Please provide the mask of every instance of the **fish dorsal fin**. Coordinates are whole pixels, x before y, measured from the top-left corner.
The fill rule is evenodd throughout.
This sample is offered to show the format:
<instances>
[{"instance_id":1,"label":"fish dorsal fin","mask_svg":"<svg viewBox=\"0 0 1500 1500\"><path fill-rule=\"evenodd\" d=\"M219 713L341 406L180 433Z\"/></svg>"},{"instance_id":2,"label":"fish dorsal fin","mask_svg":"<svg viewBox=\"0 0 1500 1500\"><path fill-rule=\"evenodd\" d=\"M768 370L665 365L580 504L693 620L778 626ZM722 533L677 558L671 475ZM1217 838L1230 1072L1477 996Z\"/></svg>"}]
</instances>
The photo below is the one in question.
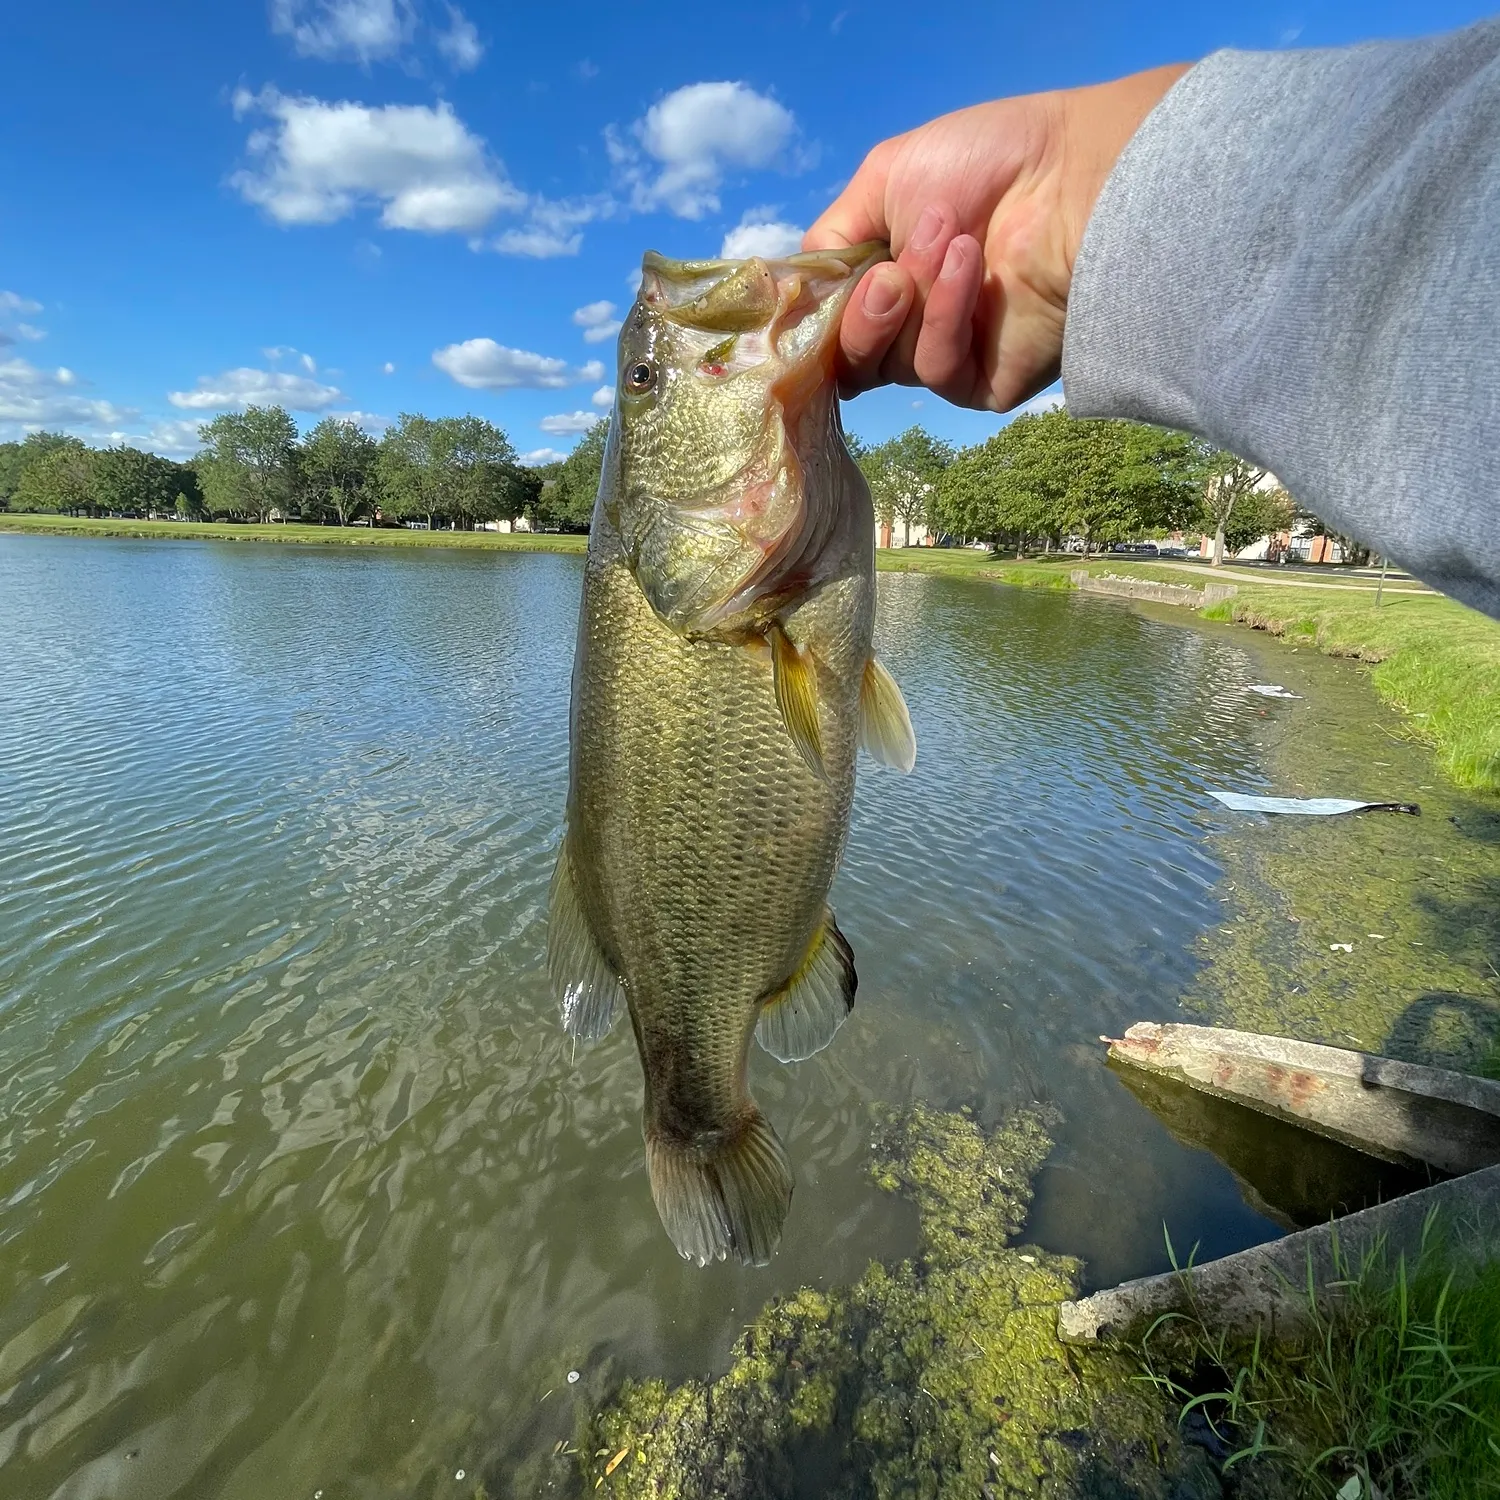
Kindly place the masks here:
<instances>
[{"instance_id":1,"label":"fish dorsal fin","mask_svg":"<svg viewBox=\"0 0 1500 1500\"><path fill-rule=\"evenodd\" d=\"M763 1049L784 1063L806 1060L828 1044L853 1008L857 979L852 950L828 909L800 968L786 988L765 1005L757 1022L756 1038Z\"/></svg>"},{"instance_id":2,"label":"fish dorsal fin","mask_svg":"<svg viewBox=\"0 0 1500 1500\"><path fill-rule=\"evenodd\" d=\"M798 647L779 624L773 624L769 632L772 657L774 691L777 704L786 727L802 759L819 779L826 779L818 714L818 695L816 666L811 654Z\"/></svg>"},{"instance_id":3,"label":"fish dorsal fin","mask_svg":"<svg viewBox=\"0 0 1500 1500\"><path fill-rule=\"evenodd\" d=\"M622 992L621 982L603 953L584 914L573 877L569 841L565 838L560 848L550 890L548 926L548 975L561 1009L564 1029L577 1040L597 1040L610 1030Z\"/></svg>"},{"instance_id":4,"label":"fish dorsal fin","mask_svg":"<svg viewBox=\"0 0 1500 1500\"><path fill-rule=\"evenodd\" d=\"M916 754L916 742L908 710L898 683L873 655L867 662L862 676L859 705L860 717L860 742L876 761L906 774L913 770Z\"/></svg>"},{"instance_id":5,"label":"fish dorsal fin","mask_svg":"<svg viewBox=\"0 0 1500 1500\"><path fill-rule=\"evenodd\" d=\"M793 1177L786 1153L771 1124L755 1105L747 1100L748 1110L731 1130L700 1139L678 1140L646 1124L646 1153L651 1189L662 1223L680 1255L702 1266L730 1255L746 1265L767 1265L777 1246L792 1194Z\"/></svg>"}]
</instances>

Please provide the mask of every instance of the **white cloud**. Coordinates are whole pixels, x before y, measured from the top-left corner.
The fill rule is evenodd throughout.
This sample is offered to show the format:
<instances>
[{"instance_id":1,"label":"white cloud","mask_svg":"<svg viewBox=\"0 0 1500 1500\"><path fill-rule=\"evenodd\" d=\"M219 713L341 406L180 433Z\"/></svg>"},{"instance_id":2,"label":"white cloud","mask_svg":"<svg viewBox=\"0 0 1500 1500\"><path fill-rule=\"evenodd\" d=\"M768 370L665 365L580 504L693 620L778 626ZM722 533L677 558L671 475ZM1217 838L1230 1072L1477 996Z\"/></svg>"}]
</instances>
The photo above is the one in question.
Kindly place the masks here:
<instances>
[{"instance_id":1,"label":"white cloud","mask_svg":"<svg viewBox=\"0 0 1500 1500\"><path fill-rule=\"evenodd\" d=\"M39 341L46 338L46 331L25 322L21 322L16 325L16 332L20 337L29 341Z\"/></svg>"},{"instance_id":2,"label":"white cloud","mask_svg":"<svg viewBox=\"0 0 1500 1500\"><path fill-rule=\"evenodd\" d=\"M0 313L33 315L42 311L42 304L8 290L0 290Z\"/></svg>"},{"instance_id":3,"label":"white cloud","mask_svg":"<svg viewBox=\"0 0 1500 1500\"><path fill-rule=\"evenodd\" d=\"M613 403L615 396L615 387L611 385L603 385L596 390L591 397L591 405L597 408L609 408Z\"/></svg>"},{"instance_id":4,"label":"white cloud","mask_svg":"<svg viewBox=\"0 0 1500 1500\"><path fill-rule=\"evenodd\" d=\"M168 400L179 409L209 411L239 409L249 405L279 405L294 411L322 412L344 397L338 388L304 375L278 370L271 371L241 367L200 378L194 390L168 392Z\"/></svg>"},{"instance_id":5,"label":"white cloud","mask_svg":"<svg viewBox=\"0 0 1500 1500\"><path fill-rule=\"evenodd\" d=\"M517 461L520 465L528 467L536 467L558 461L567 457L566 453L550 447L542 447L518 455Z\"/></svg>"},{"instance_id":6,"label":"white cloud","mask_svg":"<svg viewBox=\"0 0 1500 1500\"><path fill-rule=\"evenodd\" d=\"M63 367L49 373L20 358L0 361L0 432L19 437L24 431L46 428L57 429L113 430L134 416L134 410L100 399L91 398L78 393L80 382L74 372Z\"/></svg>"},{"instance_id":7,"label":"white cloud","mask_svg":"<svg viewBox=\"0 0 1500 1500\"><path fill-rule=\"evenodd\" d=\"M804 229L775 217L775 209L758 208L747 211L738 226L725 235L720 252L725 259L745 259L756 256L772 259L794 254L800 251Z\"/></svg>"},{"instance_id":8,"label":"white cloud","mask_svg":"<svg viewBox=\"0 0 1500 1500\"><path fill-rule=\"evenodd\" d=\"M500 163L490 156L482 139L469 131L448 103L370 107L357 102L286 96L269 86L256 95L241 88L234 97L235 115L262 114L273 123L252 133L246 145L252 164L229 179L242 196L282 224L326 224L347 217L363 204L380 204L383 226L433 233L478 231L500 211L525 208L529 199L508 180Z\"/></svg>"},{"instance_id":9,"label":"white cloud","mask_svg":"<svg viewBox=\"0 0 1500 1500\"><path fill-rule=\"evenodd\" d=\"M356 410L332 411L324 414L342 421L351 422L376 436L391 424L391 420L388 416Z\"/></svg>"},{"instance_id":10,"label":"white cloud","mask_svg":"<svg viewBox=\"0 0 1500 1500\"><path fill-rule=\"evenodd\" d=\"M459 8L448 5L449 29L436 35L437 49L455 72L470 71L477 67L484 55L485 48L473 23L467 19Z\"/></svg>"},{"instance_id":11,"label":"white cloud","mask_svg":"<svg viewBox=\"0 0 1500 1500\"><path fill-rule=\"evenodd\" d=\"M718 190L727 172L734 169L764 169L780 163L797 134L796 118L782 104L742 83L725 81L690 84L660 99L631 129L633 144L613 129L605 134L610 155L630 186L633 206L642 212L663 208L681 217L695 220L720 209Z\"/></svg>"},{"instance_id":12,"label":"white cloud","mask_svg":"<svg viewBox=\"0 0 1500 1500\"><path fill-rule=\"evenodd\" d=\"M1039 393L1012 410L1011 415L1037 414L1061 408L1064 404L1064 395L1060 388L1054 387Z\"/></svg>"},{"instance_id":13,"label":"white cloud","mask_svg":"<svg viewBox=\"0 0 1500 1500\"><path fill-rule=\"evenodd\" d=\"M181 458L190 456L198 451L201 445L198 435L199 421L186 419L170 419L154 423L146 433L137 435L123 433L111 434L111 442L123 443L157 453L170 458Z\"/></svg>"},{"instance_id":14,"label":"white cloud","mask_svg":"<svg viewBox=\"0 0 1500 1500\"><path fill-rule=\"evenodd\" d=\"M524 226L502 233L493 243L492 248L501 253L540 259L576 255L582 243L581 227L597 219L611 217L617 210L617 205L608 196L600 195L584 199L550 200L536 194L523 199L529 221Z\"/></svg>"},{"instance_id":15,"label":"white cloud","mask_svg":"<svg viewBox=\"0 0 1500 1500\"><path fill-rule=\"evenodd\" d=\"M475 338L439 349L432 354L432 362L459 384L475 389L503 389L524 388L557 389L602 378L603 366L596 360L575 369L563 360L505 346L489 338Z\"/></svg>"},{"instance_id":16,"label":"white cloud","mask_svg":"<svg viewBox=\"0 0 1500 1500\"><path fill-rule=\"evenodd\" d=\"M264 357L274 365L283 359L295 359L309 375L317 374L317 364L312 356L301 352L292 346L273 346L262 350Z\"/></svg>"},{"instance_id":17,"label":"white cloud","mask_svg":"<svg viewBox=\"0 0 1500 1500\"><path fill-rule=\"evenodd\" d=\"M386 361L381 367L381 373L388 376L393 375L396 371L396 365L390 361Z\"/></svg>"},{"instance_id":18,"label":"white cloud","mask_svg":"<svg viewBox=\"0 0 1500 1500\"><path fill-rule=\"evenodd\" d=\"M608 300L600 300L576 309L572 315L572 322L583 330L583 337L586 342L601 342L614 336L623 324L615 317L616 305Z\"/></svg>"},{"instance_id":19,"label":"white cloud","mask_svg":"<svg viewBox=\"0 0 1500 1500\"><path fill-rule=\"evenodd\" d=\"M534 225L524 228L505 231L495 240L493 248L503 254L540 259L576 255L581 247L582 237L579 233L563 234Z\"/></svg>"},{"instance_id":20,"label":"white cloud","mask_svg":"<svg viewBox=\"0 0 1500 1500\"><path fill-rule=\"evenodd\" d=\"M271 30L290 37L298 54L326 59L350 58L363 64L394 56L411 38L415 29L415 15L409 0L271 0Z\"/></svg>"},{"instance_id":21,"label":"white cloud","mask_svg":"<svg viewBox=\"0 0 1500 1500\"><path fill-rule=\"evenodd\" d=\"M598 76L600 71L599 66L587 58L583 58L575 65L574 72L580 80L587 82Z\"/></svg>"},{"instance_id":22,"label":"white cloud","mask_svg":"<svg viewBox=\"0 0 1500 1500\"><path fill-rule=\"evenodd\" d=\"M576 410L572 412L546 416L541 419L538 424L540 430L549 435L558 436L582 433L591 429L600 418L598 413L581 410Z\"/></svg>"}]
</instances>

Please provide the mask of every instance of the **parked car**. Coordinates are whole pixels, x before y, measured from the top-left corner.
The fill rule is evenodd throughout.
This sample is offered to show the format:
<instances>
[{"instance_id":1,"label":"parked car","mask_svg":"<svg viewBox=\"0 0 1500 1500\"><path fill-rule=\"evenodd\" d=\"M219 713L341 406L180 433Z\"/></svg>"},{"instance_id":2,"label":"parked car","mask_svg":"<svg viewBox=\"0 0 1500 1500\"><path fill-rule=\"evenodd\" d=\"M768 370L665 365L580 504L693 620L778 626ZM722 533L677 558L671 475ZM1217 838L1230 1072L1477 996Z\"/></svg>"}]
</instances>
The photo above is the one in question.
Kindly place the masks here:
<instances>
[{"instance_id":1,"label":"parked car","mask_svg":"<svg viewBox=\"0 0 1500 1500\"><path fill-rule=\"evenodd\" d=\"M1159 555L1159 548L1155 542L1120 542L1112 545L1109 551L1113 554L1137 555L1154 557Z\"/></svg>"}]
</instances>

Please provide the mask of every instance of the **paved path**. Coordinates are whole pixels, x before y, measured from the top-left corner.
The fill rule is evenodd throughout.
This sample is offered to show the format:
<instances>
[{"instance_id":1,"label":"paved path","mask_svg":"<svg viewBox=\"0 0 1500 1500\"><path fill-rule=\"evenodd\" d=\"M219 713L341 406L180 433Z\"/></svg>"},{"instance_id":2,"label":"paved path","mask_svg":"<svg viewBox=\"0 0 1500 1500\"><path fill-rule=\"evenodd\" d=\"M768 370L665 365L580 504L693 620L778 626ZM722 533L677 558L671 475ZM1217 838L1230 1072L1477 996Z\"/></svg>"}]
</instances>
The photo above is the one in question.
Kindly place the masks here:
<instances>
[{"instance_id":1,"label":"paved path","mask_svg":"<svg viewBox=\"0 0 1500 1500\"><path fill-rule=\"evenodd\" d=\"M1149 559L1151 565L1195 574L1202 582L1231 581L1255 585L1297 587L1337 591L1374 592L1378 586L1378 578L1372 578L1367 582L1327 582L1309 579L1303 574L1286 575L1257 570L1236 569L1230 564L1213 570L1207 565L1161 559ZM1416 581L1404 576L1400 585L1388 580L1384 588L1384 594L1427 595L1437 597L1436 592L1422 585L1410 586Z\"/></svg>"}]
</instances>

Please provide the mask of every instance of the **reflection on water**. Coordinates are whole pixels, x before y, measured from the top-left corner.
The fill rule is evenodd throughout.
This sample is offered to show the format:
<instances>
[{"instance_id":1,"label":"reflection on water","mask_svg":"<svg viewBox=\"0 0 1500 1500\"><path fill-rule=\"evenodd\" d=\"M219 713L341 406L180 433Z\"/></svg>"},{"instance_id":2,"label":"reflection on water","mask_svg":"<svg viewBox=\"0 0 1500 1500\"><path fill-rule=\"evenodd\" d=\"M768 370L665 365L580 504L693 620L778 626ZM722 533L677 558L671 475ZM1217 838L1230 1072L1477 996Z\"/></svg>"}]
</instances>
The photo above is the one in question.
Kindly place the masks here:
<instances>
[{"instance_id":1,"label":"reflection on water","mask_svg":"<svg viewBox=\"0 0 1500 1500\"><path fill-rule=\"evenodd\" d=\"M755 1057L755 1089L789 1145L799 1182L780 1256L769 1270L684 1266L660 1230L643 1173L639 1070L628 1028L577 1054L555 1023L542 972L544 901L565 789L566 701L581 562L572 557L0 538L0 1446L0 1491L8 1497L398 1497L460 1494L452 1476L568 1424L566 1370L612 1368L675 1377L720 1365L739 1326L774 1291L855 1278L869 1259L911 1249L913 1214L864 1175L875 1103L974 1103L987 1120L1039 1096L1057 1101L1068 1119L1028 1230L1040 1243L1085 1255L1095 1285L1163 1265L1161 1226L1210 1255L1275 1233L1212 1158L1179 1144L1105 1069L1098 1035L1175 1013L1197 933L1220 912L1195 794L1205 783L1257 786L1245 657L1231 644L1092 600L915 576L881 578L880 650L907 692L921 751L913 777L862 771L849 850L833 901L860 960L860 1004L832 1048L795 1070Z\"/></svg>"}]
</instances>

